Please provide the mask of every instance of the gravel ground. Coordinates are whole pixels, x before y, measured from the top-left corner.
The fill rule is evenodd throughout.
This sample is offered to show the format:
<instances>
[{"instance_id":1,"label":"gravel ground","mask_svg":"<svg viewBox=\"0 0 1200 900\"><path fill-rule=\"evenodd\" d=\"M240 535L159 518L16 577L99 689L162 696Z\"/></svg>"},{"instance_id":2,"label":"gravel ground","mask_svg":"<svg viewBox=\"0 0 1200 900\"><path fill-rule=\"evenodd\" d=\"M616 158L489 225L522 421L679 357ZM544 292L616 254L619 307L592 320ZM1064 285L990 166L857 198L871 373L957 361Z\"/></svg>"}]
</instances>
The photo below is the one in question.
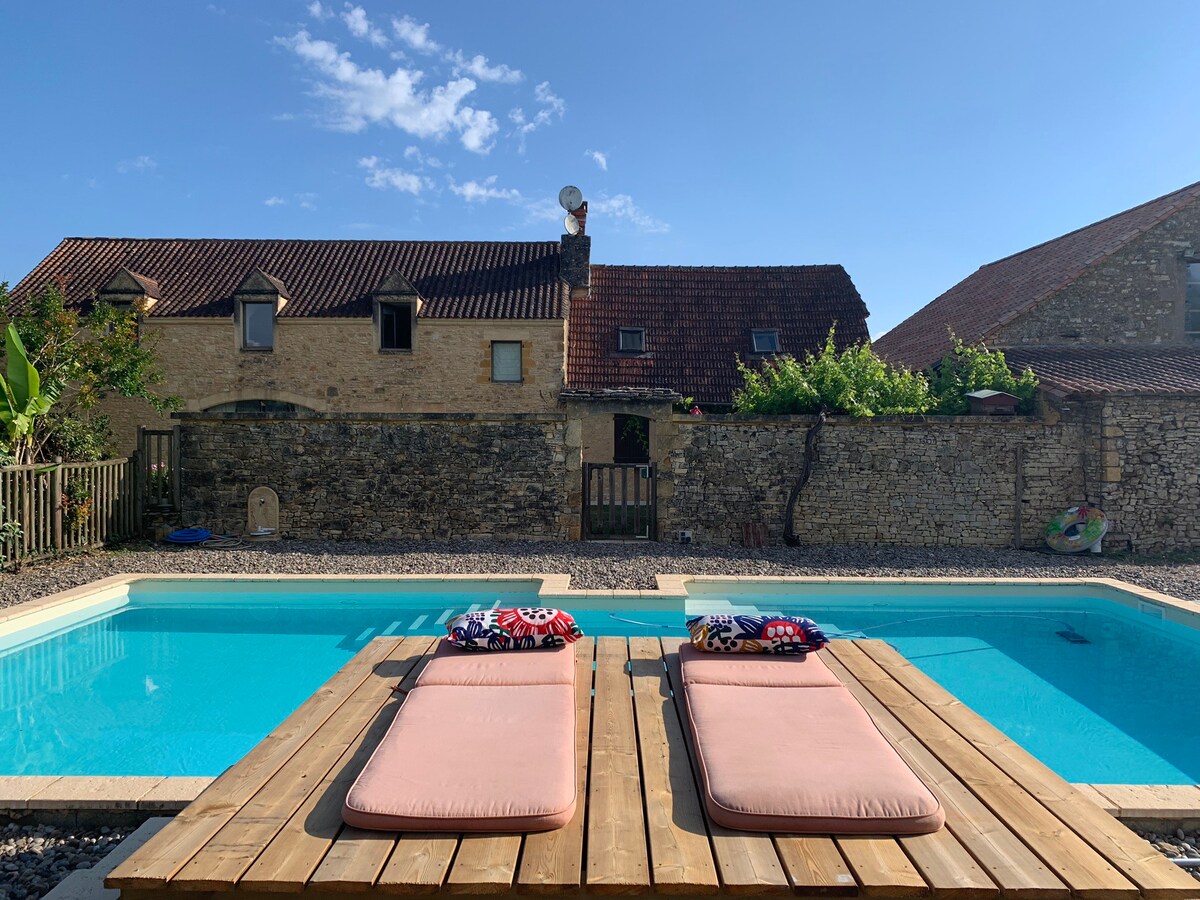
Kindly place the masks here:
<instances>
[{"instance_id":1,"label":"gravel ground","mask_svg":"<svg viewBox=\"0 0 1200 900\"><path fill-rule=\"evenodd\" d=\"M770 575L1052 577L1088 576L1117 578L1189 600L1200 601L1200 562L1162 559L1133 561L1127 557L1058 557L1029 551L845 546L777 547L757 550L637 543L619 544L540 542L398 542L376 543L284 541L231 551L157 547L147 544L27 566L16 572L0 573L0 608L112 575L131 572L164 573L360 574L453 573L569 573L575 589L653 588L656 573Z\"/></svg>"},{"instance_id":2,"label":"gravel ground","mask_svg":"<svg viewBox=\"0 0 1200 900\"><path fill-rule=\"evenodd\" d=\"M0 900L38 900L74 870L93 867L134 829L104 827L97 830L65 830L46 825L25 826L10 824L0 829Z\"/></svg>"},{"instance_id":3,"label":"gravel ground","mask_svg":"<svg viewBox=\"0 0 1200 900\"><path fill-rule=\"evenodd\" d=\"M394 574L447 573L570 573L573 587L587 589L654 588L657 573L707 574L950 577L1110 577L1200 603L1200 561L1173 559L1058 557L1026 551L846 546L811 546L754 550L693 547L665 544L414 542L373 543L292 541L253 546L244 550L220 551L141 545L36 564L0 574L0 607L9 606L117 573ZM91 865L126 833L118 829L71 833L44 826L10 826L0 831L0 900L35 900L73 869ZM1175 832L1141 834L1167 857L1200 857L1200 833Z\"/></svg>"},{"instance_id":4,"label":"gravel ground","mask_svg":"<svg viewBox=\"0 0 1200 900\"><path fill-rule=\"evenodd\" d=\"M1200 857L1200 831L1193 831L1187 832L1180 828L1169 834L1164 834L1136 829L1132 829L1146 840L1163 855L1173 859L1196 859ZM1200 868L1190 868L1186 869L1196 880L1200 881Z\"/></svg>"}]
</instances>

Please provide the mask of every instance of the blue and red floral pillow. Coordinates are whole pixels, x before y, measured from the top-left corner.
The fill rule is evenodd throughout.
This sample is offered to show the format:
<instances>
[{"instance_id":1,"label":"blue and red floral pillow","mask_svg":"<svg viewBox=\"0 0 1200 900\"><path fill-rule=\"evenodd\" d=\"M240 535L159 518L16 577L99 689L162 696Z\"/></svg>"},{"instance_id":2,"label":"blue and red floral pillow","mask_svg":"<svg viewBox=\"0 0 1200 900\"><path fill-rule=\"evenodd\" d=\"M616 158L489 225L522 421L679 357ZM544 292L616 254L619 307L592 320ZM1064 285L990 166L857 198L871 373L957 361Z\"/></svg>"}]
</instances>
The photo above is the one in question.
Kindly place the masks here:
<instances>
[{"instance_id":1,"label":"blue and red floral pillow","mask_svg":"<svg viewBox=\"0 0 1200 900\"><path fill-rule=\"evenodd\" d=\"M686 624L692 645L704 652L800 655L819 650L828 643L828 638L812 619L780 615L731 615L715 614L701 616L688 620Z\"/></svg>"},{"instance_id":2,"label":"blue and red floral pillow","mask_svg":"<svg viewBox=\"0 0 1200 900\"><path fill-rule=\"evenodd\" d=\"M483 610L459 615L447 623L448 643L463 650L474 651L493 651L520 650L555 647L574 642L584 635L570 613L555 608L509 608Z\"/></svg>"}]
</instances>

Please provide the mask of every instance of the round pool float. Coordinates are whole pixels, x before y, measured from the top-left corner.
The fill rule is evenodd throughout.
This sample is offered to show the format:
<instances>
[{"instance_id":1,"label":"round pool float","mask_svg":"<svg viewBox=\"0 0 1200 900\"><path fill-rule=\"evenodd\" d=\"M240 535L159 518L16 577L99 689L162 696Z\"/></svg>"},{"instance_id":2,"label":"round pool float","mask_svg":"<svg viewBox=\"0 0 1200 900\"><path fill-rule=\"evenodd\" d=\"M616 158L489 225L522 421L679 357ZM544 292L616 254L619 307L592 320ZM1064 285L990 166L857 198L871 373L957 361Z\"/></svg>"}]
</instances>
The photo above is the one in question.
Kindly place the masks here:
<instances>
[{"instance_id":1,"label":"round pool float","mask_svg":"<svg viewBox=\"0 0 1200 900\"><path fill-rule=\"evenodd\" d=\"M1100 542L1109 528L1109 523L1104 513L1095 506L1079 505L1068 509L1050 521L1046 528L1046 542L1049 547L1057 552L1072 554L1087 551Z\"/></svg>"},{"instance_id":2,"label":"round pool float","mask_svg":"<svg viewBox=\"0 0 1200 900\"><path fill-rule=\"evenodd\" d=\"M192 527L177 530L170 533L163 539L167 542L177 544L195 544L203 542L207 540L211 537L211 531L204 528Z\"/></svg>"}]
</instances>

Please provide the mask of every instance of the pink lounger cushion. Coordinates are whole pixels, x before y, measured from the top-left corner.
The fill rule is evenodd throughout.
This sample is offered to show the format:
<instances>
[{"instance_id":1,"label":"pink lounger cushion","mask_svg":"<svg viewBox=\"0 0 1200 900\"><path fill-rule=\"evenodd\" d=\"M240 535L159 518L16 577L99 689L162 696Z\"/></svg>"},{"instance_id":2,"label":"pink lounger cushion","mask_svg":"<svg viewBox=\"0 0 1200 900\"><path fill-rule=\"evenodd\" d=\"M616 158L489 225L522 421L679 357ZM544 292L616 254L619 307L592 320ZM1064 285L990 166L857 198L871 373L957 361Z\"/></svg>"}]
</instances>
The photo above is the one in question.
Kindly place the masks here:
<instances>
[{"instance_id":1,"label":"pink lounger cushion","mask_svg":"<svg viewBox=\"0 0 1200 900\"><path fill-rule=\"evenodd\" d=\"M342 818L353 827L394 831L481 832L525 832L560 828L572 819L576 802L575 650L571 647L493 654L469 654L442 646L405 700L388 731L348 793ZM461 657L470 657L470 665L460 665Z\"/></svg>"},{"instance_id":2,"label":"pink lounger cushion","mask_svg":"<svg viewBox=\"0 0 1200 900\"><path fill-rule=\"evenodd\" d=\"M760 678L732 668L725 684L704 655L685 645L680 651L688 712L710 817L720 825L741 830L789 833L900 835L934 832L945 823L940 803L895 751L848 689L817 674L824 667L803 670L812 683L798 685L800 666L808 666L816 658L812 653L792 669L765 668L788 659L744 662L750 666L764 666ZM744 660L721 657L715 662L736 665Z\"/></svg>"}]
</instances>

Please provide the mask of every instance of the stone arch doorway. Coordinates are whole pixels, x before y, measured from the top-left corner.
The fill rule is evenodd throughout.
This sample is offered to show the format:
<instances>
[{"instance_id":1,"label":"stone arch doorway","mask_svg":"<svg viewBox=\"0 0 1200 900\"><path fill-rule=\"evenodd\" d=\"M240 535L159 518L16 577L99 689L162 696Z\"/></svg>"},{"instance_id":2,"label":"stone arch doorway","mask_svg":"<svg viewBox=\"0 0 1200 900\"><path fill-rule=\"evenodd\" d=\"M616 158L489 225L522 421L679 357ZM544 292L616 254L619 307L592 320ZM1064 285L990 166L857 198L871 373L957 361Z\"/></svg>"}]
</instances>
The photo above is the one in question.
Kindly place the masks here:
<instances>
[{"instance_id":1,"label":"stone arch doorway","mask_svg":"<svg viewBox=\"0 0 1200 900\"><path fill-rule=\"evenodd\" d=\"M617 464L646 464L650 462L650 438L651 420L644 416L617 413L613 417L613 462Z\"/></svg>"}]
</instances>

